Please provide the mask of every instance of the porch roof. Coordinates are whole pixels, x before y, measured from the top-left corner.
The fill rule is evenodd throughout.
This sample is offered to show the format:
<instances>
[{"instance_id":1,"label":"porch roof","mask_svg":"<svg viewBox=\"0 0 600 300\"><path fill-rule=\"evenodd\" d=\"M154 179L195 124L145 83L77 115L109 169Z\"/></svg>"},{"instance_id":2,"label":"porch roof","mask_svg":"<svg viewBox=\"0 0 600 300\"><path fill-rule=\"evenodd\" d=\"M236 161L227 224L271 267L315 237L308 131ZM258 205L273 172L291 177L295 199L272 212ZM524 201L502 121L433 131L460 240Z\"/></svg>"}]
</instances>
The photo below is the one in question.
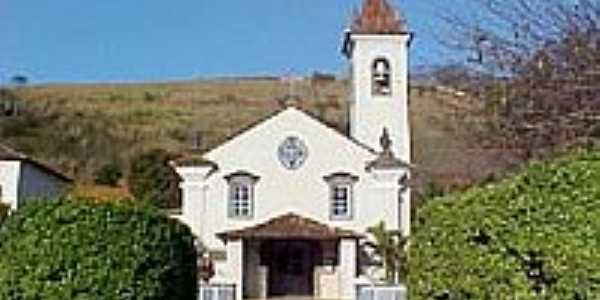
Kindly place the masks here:
<instances>
[{"instance_id":1,"label":"porch roof","mask_svg":"<svg viewBox=\"0 0 600 300\"><path fill-rule=\"evenodd\" d=\"M225 240L254 239L294 239L317 240L334 240L342 238L348 238L359 239L365 237L361 234L353 231L330 226L319 222L293 213L289 213L269 220L269 221L250 227L238 230L228 231L216 234L220 239Z\"/></svg>"}]
</instances>

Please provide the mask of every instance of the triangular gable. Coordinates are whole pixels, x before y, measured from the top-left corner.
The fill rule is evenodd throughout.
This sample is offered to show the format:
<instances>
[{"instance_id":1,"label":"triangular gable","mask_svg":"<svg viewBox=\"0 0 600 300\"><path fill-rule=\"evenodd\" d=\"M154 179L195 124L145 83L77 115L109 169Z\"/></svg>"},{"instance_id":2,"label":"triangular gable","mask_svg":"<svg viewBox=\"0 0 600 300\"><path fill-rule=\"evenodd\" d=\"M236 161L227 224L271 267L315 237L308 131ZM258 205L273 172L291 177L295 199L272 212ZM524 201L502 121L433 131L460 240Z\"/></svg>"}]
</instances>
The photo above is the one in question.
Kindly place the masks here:
<instances>
[{"instance_id":1,"label":"triangular gable","mask_svg":"<svg viewBox=\"0 0 600 300\"><path fill-rule=\"evenodd\" d=\"M218 152L225 151L229 147L234 147L238 141L246 138L254 132L270 126L275 123L283 121L288 118L293 119L289 121L297 121L298 126L302 126L303 123L321 127L324 134L334 138L338 138L344 141L348 147L352 147L362 152L374 155L376 152L371 148L343 134L333 127L323 122L316 117L309 113L296 107L291 106L279 111L278 111L262 120L246 128L222 144L205 153L203 157L210 160L213 155Z\"/></svg>"}]
</instances>

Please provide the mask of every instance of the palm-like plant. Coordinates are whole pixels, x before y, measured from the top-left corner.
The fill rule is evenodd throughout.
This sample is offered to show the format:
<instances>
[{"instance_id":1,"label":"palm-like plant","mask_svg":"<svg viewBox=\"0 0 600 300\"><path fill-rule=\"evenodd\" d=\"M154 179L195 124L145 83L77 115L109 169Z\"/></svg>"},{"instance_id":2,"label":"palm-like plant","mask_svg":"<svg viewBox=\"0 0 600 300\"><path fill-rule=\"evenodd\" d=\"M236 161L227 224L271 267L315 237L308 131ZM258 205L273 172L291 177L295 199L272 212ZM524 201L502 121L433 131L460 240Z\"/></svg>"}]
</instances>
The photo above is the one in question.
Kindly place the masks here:
<instances>
[{"instance_id":1,"label":"palm-like plant","mask_svg":"<svg viewBox=\"0 0 600 300\"><path fill-rule=\"evenodd\" d=\"M365 246L371 250L372 255L371 260L380 266L382 266L385 272L385 281L392 284L396 284L405 281L407 273L407 258L406 251L407 240L399 230L387 230L384 222L381 222L375 226L368 228L367 232L372 236L372 240L365 243Z\"/></svg>"}]
</instances>

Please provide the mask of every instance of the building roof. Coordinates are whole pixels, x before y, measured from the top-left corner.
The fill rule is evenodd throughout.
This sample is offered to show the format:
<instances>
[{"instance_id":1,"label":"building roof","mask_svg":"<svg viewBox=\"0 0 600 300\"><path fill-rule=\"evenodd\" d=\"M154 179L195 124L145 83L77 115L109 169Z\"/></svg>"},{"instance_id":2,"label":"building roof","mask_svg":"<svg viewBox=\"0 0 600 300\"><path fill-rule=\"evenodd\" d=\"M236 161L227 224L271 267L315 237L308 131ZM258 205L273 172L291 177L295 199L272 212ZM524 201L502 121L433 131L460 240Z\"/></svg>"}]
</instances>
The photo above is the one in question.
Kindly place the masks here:
<instances>
[{"instance_id":1,"label":"building roof","mask_svg":"<svg viewBox=\"0 0 600 300\"><path fill-rule=\"evenodd\" d=\"M289 109L295 109L303 113L312 119L322 124L329 129L342 136L357 146L373 154L376 154L375 150L351 137L341 131L333 125L323 120L309 111L294 103L290 103L290 104L277 110L263 118L261 118L247 126L228 136L223 142L216 146L209 149L201 154L196 153L192 154L188 153L183 154L172 162L176 166L181 167L204 166L210 166L218 168L218 165L214 162L205 159L203 155L212 151L219 147L220 147L247 132L259 125L271 119Z\"/></svg>"},{"instance_id":2,"label":"building roof","mask_svg":"<svg viewBox=\"0 0 600 300\"><path fill-rule=\"evenodd\" d=\"M403 168L410 169L411 165L395 157L393 153L391 152L384 151L374 160L368 163L366 167L367 171L376 170L390 170Z\"/></svg>"},{"instance_id":3,"label":"building roof","mask_svg":"<svg viewBox=\"0 0 600 300\"><path fill-rule=\"evenodd\" d=\"M181 167L205 167L218 168L217 164L211 161L204 158L201 154L195 153L191 153L189 154L185 154L178 157L171 162L176 166Z\"/></svg>"},{"instance_id":4,"label":"building roof","mask_svg":"<svg viewBox=\"0 0 600 300\"><path fill-rule=\"evenodd\" d=\"M406 20L389 4L387 0L365 0L362 7L361 11L355 16L351 26L351 32L358 34L399 34L406 33L408 30Z\"/></svg>"},{"instance_id":5,"label":"building roof","mask_svg":"<svg viewBox=\"0 0 600 300\"><path fill-rule=\"evenodd\" d=\"M264 223L243 229L224 232L216 235L223 240L256 239L293 239L316 240L335 240L341 238L354 238L356 239L364 237L360 234L352 231L326 225L314 220L291 213L274 218Z\"/></svg>"},{"instance_id":6,"label":"building roof","mask_svg":"<svg viewBox=\"0 0 600 300\"><path fill-rule=\"evenodd\" d=\"M380 143L383 150L376 159L368 163L366 167L367 171L376 170L387 170L403 168L412 168L409 164L396 157L392 150L391 151L392 142L388 132L387 128L384 127L382 135L380 138Z\"/></svg>"},{"instance_id":7,"label":"building roof","mask_svg":"<svg viewBox=\"0 0 600 300\"><path fill-rule=\"evenodd\" d=\"M72 182L74 181L56 168L53 167L46 163L44 163L39 160L32 158L25 154L21 152L17 151L6 145L0 143L0 160L9 161L19 161L29 163L49 174L54 176L66 182Z\"/></svg>"},{"instance_id":8,"label":"building roof","mask_svg":"<svg viewBox=\"0 0 600 300\"><path fill-rule=\"evenodd\" d=\"M21 160L27 158L27 156L3 144L0 144L0 160Z\"/></svg>"}]
</instances>

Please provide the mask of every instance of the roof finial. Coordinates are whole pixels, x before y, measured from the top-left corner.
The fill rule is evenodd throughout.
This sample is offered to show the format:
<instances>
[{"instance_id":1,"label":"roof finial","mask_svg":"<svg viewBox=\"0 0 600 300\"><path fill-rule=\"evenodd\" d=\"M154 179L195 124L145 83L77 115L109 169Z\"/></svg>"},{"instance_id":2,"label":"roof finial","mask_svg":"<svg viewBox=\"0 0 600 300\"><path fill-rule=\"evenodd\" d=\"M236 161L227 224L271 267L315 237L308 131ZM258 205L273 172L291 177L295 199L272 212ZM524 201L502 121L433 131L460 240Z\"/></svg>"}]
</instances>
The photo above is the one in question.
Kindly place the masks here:
<instances>
[{"instance_id":1,"label":"roof finial","mask_svg":"<svg viewBox=\"0 0 600 300\"><path fill-rule=\"evenodd\" d=\"M382 148L383 152L390 152L391 150L392 143L387 127L385 127L384 126L382 135L380 138L380 144Z\"/></svg>"}]
</instances>

